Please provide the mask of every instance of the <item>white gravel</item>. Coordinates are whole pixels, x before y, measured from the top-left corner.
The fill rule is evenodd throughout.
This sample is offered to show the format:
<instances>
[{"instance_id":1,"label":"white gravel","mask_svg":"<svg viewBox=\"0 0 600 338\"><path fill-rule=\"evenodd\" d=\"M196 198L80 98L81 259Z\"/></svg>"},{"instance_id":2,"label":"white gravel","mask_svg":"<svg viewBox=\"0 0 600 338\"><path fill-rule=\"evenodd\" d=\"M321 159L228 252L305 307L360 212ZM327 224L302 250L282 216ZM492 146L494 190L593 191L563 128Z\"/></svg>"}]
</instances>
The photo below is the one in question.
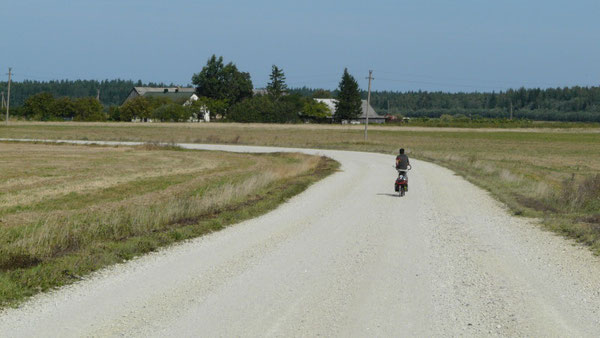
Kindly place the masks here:
<instances>
[{"instance_id":1,"label":"white gravel","mask_svg":"<svg viewBox=\"0 0 600 338\"><path fill-rule=\"evenodd\" d=\"M157 336L547 336L598 336L600 332L600 262L589 250L541 229L532 221L512 216L486 193L444 168L425 162L413 161L414 170L410 172L410 190L405 198L397 197L392 189L395 176L392 156L357 152L300 150L330 156L342 163L342 171L327 178L268 214L201 238L189 241L101 271L78 283L34 298L19 308L0 312L0 337ZM283 151L277 148L185 144L188 148L239 151Z\"/></svg>"}]
</instances>

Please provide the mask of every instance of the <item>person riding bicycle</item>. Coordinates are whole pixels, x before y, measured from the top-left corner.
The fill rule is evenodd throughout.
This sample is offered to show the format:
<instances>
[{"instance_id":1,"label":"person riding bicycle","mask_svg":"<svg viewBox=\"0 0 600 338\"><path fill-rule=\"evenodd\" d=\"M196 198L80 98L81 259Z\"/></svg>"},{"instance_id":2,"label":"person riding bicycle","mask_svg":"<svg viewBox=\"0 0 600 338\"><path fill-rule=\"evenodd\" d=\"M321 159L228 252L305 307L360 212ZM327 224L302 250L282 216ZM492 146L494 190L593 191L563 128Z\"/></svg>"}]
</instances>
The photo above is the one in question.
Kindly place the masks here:
<instances>
[{"instance_id":1,"label":"person riding bicycle","mask_svg":"<svg viewBox=\"0 0 600 338\"><path fill-rule=\"evenodd\" d=\"M409 165L410 167L410 162L408 157L405 153L405 151L403 148L399 149L399 154L396 158L396 168L399 172L399 174L402 174L407 177L407 172ZM406 192L408 188L408 183L406 183Z\"/></svg>"}]
</instances>

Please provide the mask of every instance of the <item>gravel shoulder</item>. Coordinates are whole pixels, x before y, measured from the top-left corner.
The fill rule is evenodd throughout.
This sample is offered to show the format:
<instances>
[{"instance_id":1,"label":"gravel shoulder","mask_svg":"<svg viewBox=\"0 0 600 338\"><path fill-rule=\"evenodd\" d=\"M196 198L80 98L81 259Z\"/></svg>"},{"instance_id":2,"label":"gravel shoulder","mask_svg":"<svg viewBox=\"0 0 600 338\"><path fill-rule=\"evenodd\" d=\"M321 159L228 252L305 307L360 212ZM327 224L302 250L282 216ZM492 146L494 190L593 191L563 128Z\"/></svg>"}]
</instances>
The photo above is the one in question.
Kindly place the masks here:
<instances>
[{"instance_id":1,"label":"gravel shoulder","mask_svg":"<svg viewBox=\"0 0 600 338\"><path fill-rule=\"evenodd\" d=\"M512 216L485 192L445 169L423 161L415 161L410 175L410 190L405 198L395 197L392 184L396 173L392 167L393 157L374 153L233 146L182 144L187 148L254 152L277 151L298 151L329 156L342 164L341 171L325 179L270 213L215 233L100 271L81 282L34 298L17 309L7 309L0 313L0 336L240 336L476 336L497 335L520 336L596 336L600 330L600 260L587 249L539 228L534 221Z\"/></svg>"}]
</instances>

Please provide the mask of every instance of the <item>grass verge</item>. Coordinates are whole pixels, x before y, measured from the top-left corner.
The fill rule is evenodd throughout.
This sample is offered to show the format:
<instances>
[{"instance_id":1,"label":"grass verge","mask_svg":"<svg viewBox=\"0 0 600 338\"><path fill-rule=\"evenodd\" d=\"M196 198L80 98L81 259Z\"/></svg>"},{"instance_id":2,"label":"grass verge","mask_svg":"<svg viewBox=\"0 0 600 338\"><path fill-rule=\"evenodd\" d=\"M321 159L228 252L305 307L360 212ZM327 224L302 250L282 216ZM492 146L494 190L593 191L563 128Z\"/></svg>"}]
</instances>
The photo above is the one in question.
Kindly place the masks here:
<instances>
[{"instance_id":1,"label":"grass verge","mask_svg":"<svg viewBox=\"0 0 600 338\"><path fill-rule=\"evenodd\" d=\"M326 158L295 154L239 154L183 150L171 147L166 149L152 145L136 147L113 147L34 144L0 143L0 191L0 307L14 305L37 293L77 281L87 274L108 265L124 261L166 245L219 230L231 224L263 214L336 170L338 163Z\"/></svg>"}]
</instances>

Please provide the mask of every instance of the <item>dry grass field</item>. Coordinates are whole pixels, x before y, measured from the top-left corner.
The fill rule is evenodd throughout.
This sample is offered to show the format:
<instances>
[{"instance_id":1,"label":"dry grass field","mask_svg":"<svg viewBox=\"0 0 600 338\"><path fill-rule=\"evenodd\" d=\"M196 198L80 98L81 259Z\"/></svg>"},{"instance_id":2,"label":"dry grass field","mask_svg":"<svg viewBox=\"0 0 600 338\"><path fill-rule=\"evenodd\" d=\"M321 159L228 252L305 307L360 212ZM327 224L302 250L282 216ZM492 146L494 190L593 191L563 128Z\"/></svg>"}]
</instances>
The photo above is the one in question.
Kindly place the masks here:
<instances>
[{"instance_id":1,"label":"dry grass field","mask_svg":"<svg viewBox=\"0 0 600 338\"><path fill-rule=\"evenodd\" d=\"M219 229L228 224L266 212L320 178L332 172L337 165L331 160L300 154L242 154L202 151L191 151L149 144L135 147L118 147L0 142L0 305L7 304L52 287L68 283L93 270L153 250L157 247Z\"/></svg>"},{"instance_id":2,"label":"dry grass field","mask_svg":"<svg viewBox=\"0 0 600 338\"><path fill-rule=\"evenodd\" d=\"M437 128L382 126L370 126L368 142L363 140L363 126L312 125L225 124L221 123L201 124L65 123L31 123L23 122L0 128L0 137L26 138L143 141L240 144L358 150L394 154L400 146L405 147L411 156L440 164L449 168L476 184L488 190L497 198L509 206L515 214L541 218L547 227L591 245L596 253L600 253L600 130L592 128L578 129L509 129Z\"/></svg>"}]
</instances>

